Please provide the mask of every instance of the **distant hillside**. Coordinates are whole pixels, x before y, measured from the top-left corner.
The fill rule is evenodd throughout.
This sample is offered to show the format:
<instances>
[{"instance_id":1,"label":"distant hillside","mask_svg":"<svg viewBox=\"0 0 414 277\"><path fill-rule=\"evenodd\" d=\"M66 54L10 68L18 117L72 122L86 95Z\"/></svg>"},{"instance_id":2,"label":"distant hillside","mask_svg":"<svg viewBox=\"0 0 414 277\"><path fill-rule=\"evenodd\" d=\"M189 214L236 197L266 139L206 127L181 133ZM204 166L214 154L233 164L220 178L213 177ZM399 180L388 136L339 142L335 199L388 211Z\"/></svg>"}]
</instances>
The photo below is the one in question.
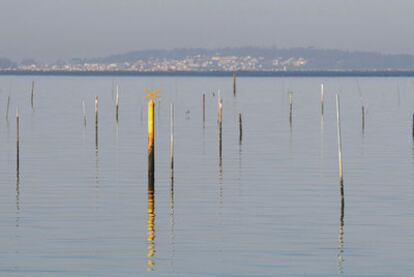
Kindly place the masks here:
<instances>
[{"instance_id":1,"label":"distant hillside","mask_svg":"<svg viewBox=\"0 0 414 277\"><path fill-rule=\"evenodd\" d=\"M388 55L372 52L355 51L355 52L328 49L300 48L281 49L277 48L241 47L238 48L203 49L199 48L188 49L158 50L148 50L136 51L99 58L84 60L83 61L106 64L115 63L131 63L139 60L158 59L181 59L198 56L206 57L221 56L253 57L257 58L261 58L265 68L267 63L277 60L304 59L304 63L300 65L300 70L414 70L414 55Z\"/></svg>"}]
</instances>

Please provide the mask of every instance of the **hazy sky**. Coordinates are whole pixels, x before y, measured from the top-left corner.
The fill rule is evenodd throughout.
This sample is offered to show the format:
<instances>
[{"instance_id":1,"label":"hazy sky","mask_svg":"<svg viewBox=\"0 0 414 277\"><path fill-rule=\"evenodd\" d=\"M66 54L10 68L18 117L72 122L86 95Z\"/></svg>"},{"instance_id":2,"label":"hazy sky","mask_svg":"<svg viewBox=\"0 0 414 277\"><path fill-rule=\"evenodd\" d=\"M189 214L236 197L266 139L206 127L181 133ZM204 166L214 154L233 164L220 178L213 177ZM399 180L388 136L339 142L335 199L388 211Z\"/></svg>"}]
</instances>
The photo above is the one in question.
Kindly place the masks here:
<instances>
[{"instance_id":1,"label":"hazy sky","mask_svg":"<svg viewBox=\"0 0 414 277\"><path fill-rule=\"evenodd\" d=\"M352 50L371 50L386 53L407 53L414 54L414 36L411 29L414 24L414 0L408 0L166 0L0 0L0 55L19 60L32 57L38 60L51 61L76 57L94 57L123 52L152 48L205 47L211 48L231 46L260 46L333 48Z\"/></svg>"}]
</instances>

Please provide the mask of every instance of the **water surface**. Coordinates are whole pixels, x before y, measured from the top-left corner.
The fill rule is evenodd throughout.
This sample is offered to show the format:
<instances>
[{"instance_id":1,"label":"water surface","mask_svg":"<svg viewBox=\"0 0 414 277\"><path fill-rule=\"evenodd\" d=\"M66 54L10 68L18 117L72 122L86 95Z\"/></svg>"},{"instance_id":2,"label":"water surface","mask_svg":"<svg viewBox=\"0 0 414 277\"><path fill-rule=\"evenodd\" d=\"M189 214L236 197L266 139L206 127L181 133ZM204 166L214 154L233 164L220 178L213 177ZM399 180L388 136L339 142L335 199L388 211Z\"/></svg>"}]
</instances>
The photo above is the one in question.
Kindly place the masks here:
<instances>
[{"instance_id":1,"label":"water surface","mask_svg":"<svg viewBox=\"0 0 414 277\"><path fill-rule=\"evenodd\" d=\"M414 111L414 78L238 78L237 97L233 96L231 78L139 77L20 77L2 76L0 80L0 186L0 271L3 276L188 276L410 276L414 271L412 257L414 246L414 145L412 135L412 115ZM161 88L161 100L155 107L155 191L148 191L146 106L144 88ZM336 92L341 98L344 169L344 194L342 199L338 172L335 99ZM175 145L174 172L170 170L169 146L170 102L175 104ZM222 146L220 151L217 106L218 88L223 98ZM16 162L16 132L15 111L20 110L20 162L18 172ZM114 86L117 82L120 93L119 123L115 121ZM98 141L95 134L94 96L99 96ZM323 119L320 104L320 85L325 84L325 106ZM202 93L206 93L206 121L203 128ZM290 123L288 90L293 92L292 119ZM31 83L35 79L34 107L30 103ZM87 121L84 127L81 100L86 102ZM361 95L366 111L364 129L361 117ZM7 98L11 95L9 118L5 119ZM242 116L243 137L239 137L239 112Z\"/></svg>"}]
</instances>

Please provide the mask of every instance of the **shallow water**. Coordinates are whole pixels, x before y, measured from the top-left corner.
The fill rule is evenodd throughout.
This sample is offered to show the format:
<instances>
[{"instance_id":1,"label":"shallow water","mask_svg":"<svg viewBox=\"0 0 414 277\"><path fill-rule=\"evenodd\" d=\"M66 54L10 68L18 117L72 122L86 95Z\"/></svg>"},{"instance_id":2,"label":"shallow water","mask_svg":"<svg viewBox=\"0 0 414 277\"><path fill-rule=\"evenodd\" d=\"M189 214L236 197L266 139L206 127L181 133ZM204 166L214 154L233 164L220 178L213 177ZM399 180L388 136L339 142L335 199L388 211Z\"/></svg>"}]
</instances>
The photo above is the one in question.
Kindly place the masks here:
<instances>
[{"instance_id":1,"label":"shallow water","mask_svg":"<svg viewBox=\"0 0 414 277\"><path fill-rule=\"evenodd\" d=\"M238 78L237 97L232 96L232 78L139 77L134 78L11 77L3 76L0 80L0 186L0 276L7 276L193 276L410 276L414 270L412 258L414 246L414 145L412 135L412 115L414 111L414 78ZM161 88L161 101L155 108L155 194L148 194L146 105L144 87ZM338 172L335 97L336 92L341 96L341 108L344 164L344 205L342 205ZM169 147L170 102L175 104L175 144L174 173L170 170ZM217 89L221 90L223 101L222 154L219 150L217 116ZM16 172L16 106L20 111L20 166ZM119 124L115 121L114 83L119 83L120 107ZM95 140L94 96L99 96L98 144ZM320 109L320 83L325 83L325 108L322 120ZM206 120L204 129L202 118L202 93L206 93ZM365 129L362 128L360 90L366 110ZM288 91L293 91L293 113L290 125ZM30 103L31 79L35 80L34 107ZM83 125L82 98L86 102L87 124ZM242 116L243 137L239 143L239 112ZM5 119L7 98L11 95L9 119Z\"/></svg>"}]
</instances>

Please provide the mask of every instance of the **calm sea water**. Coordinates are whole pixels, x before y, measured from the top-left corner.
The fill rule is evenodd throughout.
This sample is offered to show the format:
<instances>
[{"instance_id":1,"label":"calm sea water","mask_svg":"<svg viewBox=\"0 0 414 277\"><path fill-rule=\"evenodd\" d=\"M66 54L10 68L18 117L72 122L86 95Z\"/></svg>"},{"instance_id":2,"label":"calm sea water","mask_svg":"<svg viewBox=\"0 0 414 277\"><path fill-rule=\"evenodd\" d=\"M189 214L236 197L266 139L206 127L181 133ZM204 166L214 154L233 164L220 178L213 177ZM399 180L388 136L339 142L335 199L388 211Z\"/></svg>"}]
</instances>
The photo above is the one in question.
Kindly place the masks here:
<instances>
[{"instance_id":1,"label":"calm sea water","mask_svg":"<svg viewBox=\"0 0 414 277\"><path fill-rule=\"evenodd\" d=\"M237 97L232 96L232 78L139 77L135 78L9 77L3 76L0 80L0 257L0 276L306 276L411 276L414 271L414 147L412 135L412 117L414 110L414 78L238 78ZM155 109L155 194L148 194L146 106L144 88L161 88L161 99ZM335 101L336 92L341 98L344 169L344 198L342 203L338 172ZM169 147L170 102L175 104L175 156L174 173L170 170ZM223 97L222 153L220 158L217 121L217 89ZM16 169L16 132L15 113L18 106L20 111L20 168ZM120 105L119 124L115 122L114 86L119 83ZM99 95L98 145L95 141L94 97ZM325 109L323 119L320 110L320 85L323 81L325 85ZM206 120L204 129L202 118L202 93L206 93ZM290 125L288 91L293 91L293 115ZM365 128L362 127L360 94L365 107ZM30 104L31 83L35 79L34 108ZM86 102L87 121L84 127L81 100ZM239 112L242 116L243 138L239 141ZM9 119L5 119L7 99L11 95Z\"/></svg>"}]
</instances>

